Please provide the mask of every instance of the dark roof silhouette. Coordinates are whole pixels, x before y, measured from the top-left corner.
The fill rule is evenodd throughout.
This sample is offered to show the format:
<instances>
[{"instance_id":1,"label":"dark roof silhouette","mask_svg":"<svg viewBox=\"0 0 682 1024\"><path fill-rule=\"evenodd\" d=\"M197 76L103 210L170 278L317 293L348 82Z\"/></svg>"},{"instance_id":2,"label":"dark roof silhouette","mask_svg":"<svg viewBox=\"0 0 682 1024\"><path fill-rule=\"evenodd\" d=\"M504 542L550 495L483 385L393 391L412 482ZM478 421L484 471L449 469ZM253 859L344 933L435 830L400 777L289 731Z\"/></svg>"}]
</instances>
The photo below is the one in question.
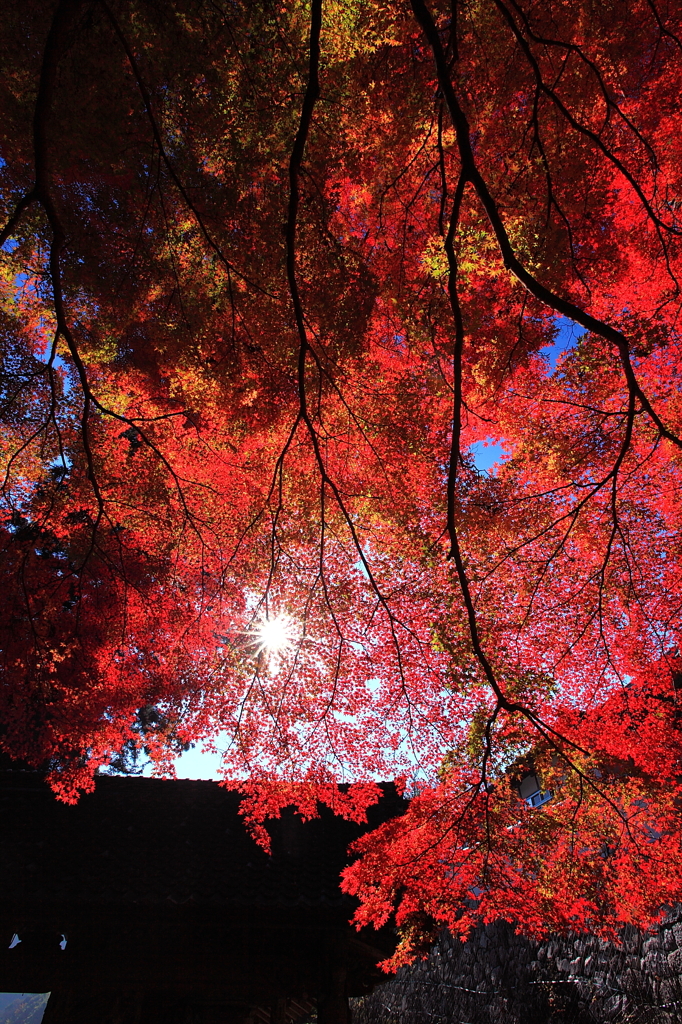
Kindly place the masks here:
<instances>
[{"instance_id":1,"label":"dark roof silhouette","mask_svg":"<svg viewBox=\"0 0 682 1024\"><path fill-rule=\"evenodd\" d=\"M0 772L0 892L3 900L37 903L158 905L167 904L221 907L335 907L349 917L354 904L339 888L340 873L347 861L346 848L364 829L323 809L321 818L305 823L290 810L266 825L272 838L272 855L268 855L249 834L239 813L240 795L213 782L112 777L98 777L95 793L83 795L76 806L60 804L34 773ZM383 805L373 813L375 822L399 811L402 804L391 785L386 785Z\"/></svg>"},{"instance_id":2,"label":"dark roof silhouette","mask_svg":"<svg viewBox=\"0 0 682 1024\"><path fill-rule=\"evenodd\" d=\"M319 1024L349 1024L347 996L367 992L383 978L375 965L395 949L393 929L355 931L349 923L355 902L340 891L339 883L349 844L364 831L404 809L394 787L387 783L368 827L343 821L324 808L319 819L306 823L290 811L266 825L273 839L271 856L253 841L239 813L240 796L212 782L99 777L94 793L84 795L76 806L60 804L36 772L0 770L0 990L52 992L44 1024L90 1024L94 1020L125 1024L132 1017L158 1024L216 1024L217 1020L234 1024L292 1024L315 1010ZM13 932L22 941L8 949Z\"/></svg>"}]
</instances>

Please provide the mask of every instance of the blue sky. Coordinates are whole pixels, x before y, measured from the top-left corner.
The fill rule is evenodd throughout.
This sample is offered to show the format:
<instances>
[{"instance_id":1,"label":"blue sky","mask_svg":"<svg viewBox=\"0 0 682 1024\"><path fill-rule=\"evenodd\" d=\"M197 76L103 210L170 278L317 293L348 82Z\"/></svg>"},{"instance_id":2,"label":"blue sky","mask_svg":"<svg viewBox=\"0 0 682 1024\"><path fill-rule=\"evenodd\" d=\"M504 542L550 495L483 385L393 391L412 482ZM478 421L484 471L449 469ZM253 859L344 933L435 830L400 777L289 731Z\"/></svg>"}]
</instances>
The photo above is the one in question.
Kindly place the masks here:
<instances>
[{"instance_id":1,"label":"blue sky","mask_svg":"<svg viewBox=\"0 0 682 1024\"><path fill-rule=\"evenodd\" d=\"M193 779L219 779L220 754L214 754L204 750L203 744L197 744L195 747L179 756L175 761L176 774L178 778ZM151 771L148 767L143 774L152 775Z\"/></svg>"},{"instance_id":2,"label":"blue sky","mask_svg":"<svg viewBox=\"0 0 682 1024\"><path fill-rule=\"evenodd\" d=\"M558 330L553 345L549 346L544 350L544 354L549 360L551 370L554 371L559 357L577 345L580 339L586 332L583 327L566 317L558 316L554 319Z\"/></svg>"},{"instance_id":3,"label":"blue sky","mask_svg":"<svg viewBox=\"0 0 682 1024\"><path fill-rule=\"evenodd\" d=\"M557 332L553 344L543 349L543 355L548 359L550 372L553 373L561 356L576 346L580 338L585 332L582 327L566 317L556 317ZM490 474L494 465L504 459L506 452L503 444L496 443L491 437L478 442L471 446L471 451L476 466L480 472Z\"/></svg>"},{"instance_id":4,"label":"blue sky","mask_svg":"<svg viewBox=\"0 0 682 1024\"><path fill-rule=\"evenodd\" d=\"M503 459L505 455L505 450L503 445L495 443L491 438L486 440L477 442L471 446L470 450L473 456L475 465L479 471L490 475L493 465Z\"/></svg>"}]
</instances>

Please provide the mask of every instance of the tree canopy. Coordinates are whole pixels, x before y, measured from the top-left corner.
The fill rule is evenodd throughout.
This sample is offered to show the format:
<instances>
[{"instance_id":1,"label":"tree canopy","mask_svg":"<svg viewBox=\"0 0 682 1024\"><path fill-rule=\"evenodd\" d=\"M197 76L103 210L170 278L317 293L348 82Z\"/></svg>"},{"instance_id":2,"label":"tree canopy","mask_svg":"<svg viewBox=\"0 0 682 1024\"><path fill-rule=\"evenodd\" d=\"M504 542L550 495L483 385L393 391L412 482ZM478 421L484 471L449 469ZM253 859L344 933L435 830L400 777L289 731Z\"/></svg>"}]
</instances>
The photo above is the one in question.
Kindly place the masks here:
<instances>
[{"instance_id":1,"label":"tree canopy","mask_svg":"<svg viewBox=\"0 0 682 1024\"><path fill-rule=\"evenodd\" d=\"M359 921L382 923L393 914L404 935L396 963L443 922L464 934L473 921L505 916L532 931L585 927L609 935L625 920L647 925L666 902L682 899L680 682L682 402L681 398L682 8L670 0L259 0L29 0L4 4L0 45L7 58L1 96L2 270L0 437L2 448L0 745L6 754L48 767L55 792L69 801L101 770L122 765L144 746L162 773L187 743L225 734L225 778L243 789L253 828L287 804L313 815L320 800L356 817L378 796L377 779L400 778L412 797L407 813L365 837L343 884L360 897ZM553 799L532 810L511 783L532 772ZM502 452L493 470L480 470L480 445Z\"/></svg>"}]
</instances>

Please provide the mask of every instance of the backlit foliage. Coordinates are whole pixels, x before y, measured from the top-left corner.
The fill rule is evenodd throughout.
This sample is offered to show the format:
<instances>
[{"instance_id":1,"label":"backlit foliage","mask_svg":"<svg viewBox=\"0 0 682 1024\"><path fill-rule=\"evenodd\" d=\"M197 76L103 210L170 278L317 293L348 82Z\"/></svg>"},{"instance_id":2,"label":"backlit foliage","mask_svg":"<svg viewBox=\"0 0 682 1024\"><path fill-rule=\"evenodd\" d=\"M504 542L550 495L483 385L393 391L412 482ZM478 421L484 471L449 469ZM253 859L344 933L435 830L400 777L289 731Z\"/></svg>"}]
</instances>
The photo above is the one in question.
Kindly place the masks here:
<instances>
[{"instance_id":1,"label":"backlit foliage","mask_svg":"<svg viewBox=\"0 0 682 1024\"><path fill-rule=\"evenodd\" d=\"M356 818L377 798L376 780L398 777L414 797L406 814L367 836L344 884L361 898L359 921L381 923L395 914L407 958L440 922L464 933L473 921L506 916L532 931L585 927L608 934L624 920L645 924L681 892L679 651L681 618L682 343L679 332L682 218L682 11L664 0L453 0L452 4L347 0L217 3L200 0L28 0L4 5L0 42L6 60L0 128L2 194L0 424L2 499L0 744L6 753L49 768L53 789L66 800L144 746L162 773L187 743L221 734L226 779L244 788L252 827L290 803L313 815L319 799ZM555 796L539 811L516 797L509 776L526 762ZM496 470L479 470L475 453L484 443L501 445ZM266 643L263 623L286 623L286 643Z\"/></svg>"}]
</instances>

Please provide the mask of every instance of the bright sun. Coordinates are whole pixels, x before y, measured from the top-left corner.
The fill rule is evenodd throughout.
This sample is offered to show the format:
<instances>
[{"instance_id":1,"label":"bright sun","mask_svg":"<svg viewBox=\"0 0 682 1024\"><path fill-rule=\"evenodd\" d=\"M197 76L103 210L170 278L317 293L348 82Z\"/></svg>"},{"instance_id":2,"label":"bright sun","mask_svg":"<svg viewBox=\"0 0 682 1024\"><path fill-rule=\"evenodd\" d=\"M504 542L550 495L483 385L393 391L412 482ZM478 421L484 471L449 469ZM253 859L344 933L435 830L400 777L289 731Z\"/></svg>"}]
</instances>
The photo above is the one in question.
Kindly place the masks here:
<instances>
[{"instance_id":1,"label":"bright sun","mask_svg":"<svg viewBox=\"0 0 682 1024\"><path fill-rule=\"evenodd\" d=\"M280 614L273 618L264 618L257 624L251 632L254 645L257 649L257 653L280 654L292 648L294 636L292 620L287 615Z\"/></svg>"}]
</instances>

